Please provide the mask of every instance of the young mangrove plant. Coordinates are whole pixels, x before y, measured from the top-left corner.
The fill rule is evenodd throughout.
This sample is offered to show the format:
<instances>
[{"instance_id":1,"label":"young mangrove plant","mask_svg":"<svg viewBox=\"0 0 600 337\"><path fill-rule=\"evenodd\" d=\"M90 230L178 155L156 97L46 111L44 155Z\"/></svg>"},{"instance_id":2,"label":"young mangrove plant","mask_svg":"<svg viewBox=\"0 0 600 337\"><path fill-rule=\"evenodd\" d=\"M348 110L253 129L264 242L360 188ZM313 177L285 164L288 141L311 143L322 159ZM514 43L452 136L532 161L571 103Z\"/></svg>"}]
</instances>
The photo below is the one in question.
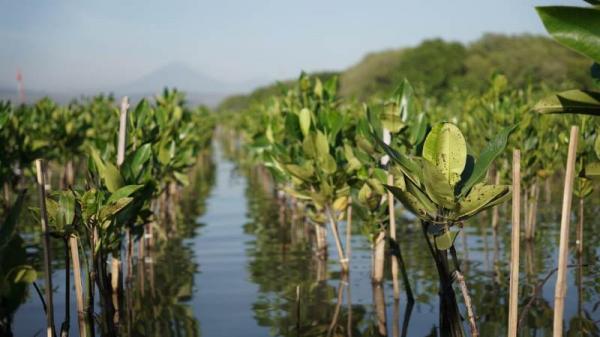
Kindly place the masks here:
<instances>
[{"instance_id":1,"label":"young mangrove plant","mask_svg":"<svg viewBox=\"0 0 600 337\"><path fill-rule=\"evenodd\" d=\"M444 336L463 336L463 330L459 311L453 286L454 281L458 281L467 309L467 314L472 336L478 336L476 320L467 290L466 282L461 272L460 265L454 244L455 239L466 220L482 211L507 200L510 196L510 187L506 185L487 185L480 182L486 177L487 171L493 161L505 148L509 134L514 128L505 129L492 139L482 151L478 159L467 153L467 145L464 137L458 127L450 123L441 123L434 126L425 139L421 155L417 157L409 157L383 143L379 142L394 163L403 174L403 179L394 185L385 185L403 205L421 220L423 234L438 271L440 286L440 330Z\"/></svg>"}]
</instances>

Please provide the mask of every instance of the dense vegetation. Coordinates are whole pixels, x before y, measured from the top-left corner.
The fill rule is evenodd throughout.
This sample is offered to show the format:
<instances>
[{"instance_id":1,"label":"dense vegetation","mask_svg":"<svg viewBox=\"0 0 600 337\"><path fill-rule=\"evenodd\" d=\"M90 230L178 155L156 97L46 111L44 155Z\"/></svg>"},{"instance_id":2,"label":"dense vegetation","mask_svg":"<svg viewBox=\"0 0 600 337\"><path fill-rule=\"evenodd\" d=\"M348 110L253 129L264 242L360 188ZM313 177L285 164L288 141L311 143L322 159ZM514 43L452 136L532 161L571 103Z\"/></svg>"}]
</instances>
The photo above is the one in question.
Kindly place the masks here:
<instances>
[{"instance_id":1,"label":"dense vegetation","mask_svg":"<svg viewBox=\"0 0 600 337\"><path fill-rule=\"evenodd\" d=\"M468 90L474 93L483 93L487 88L486 80L496 73L501 73L509 77L511 88L524 88L530 85L537 89L542 86L551 89L564 89L576 83L587 88L593 84L589 76L589 60L545 37L528 35L509 36L493 34L488 34L467 46L457 42L449 42L438 39L424 41L416 47L382 51L369 54L357 64L338 73L314 74L325 81L334 74L339 76L341 97L365 100L374 96L384 98L390 95L401 80L408 79L422 96L439 99L448 99L448 95L457 90ZM219 110L242 110L248 107L250 102L260 101L291 86L294 81L285 81L280 83L258 89L247 95L239 95L230 97L220 104Z\"/></svg>"}]
</instances>

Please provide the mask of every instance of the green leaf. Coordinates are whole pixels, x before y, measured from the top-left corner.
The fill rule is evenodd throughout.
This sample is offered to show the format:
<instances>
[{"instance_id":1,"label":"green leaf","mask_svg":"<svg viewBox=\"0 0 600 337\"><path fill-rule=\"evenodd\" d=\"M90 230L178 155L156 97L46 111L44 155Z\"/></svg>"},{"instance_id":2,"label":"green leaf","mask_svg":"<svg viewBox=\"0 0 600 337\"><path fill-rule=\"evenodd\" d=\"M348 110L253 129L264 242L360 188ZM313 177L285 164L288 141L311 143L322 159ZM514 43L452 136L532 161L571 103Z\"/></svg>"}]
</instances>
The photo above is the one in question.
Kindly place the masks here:
<instances>
[{"instance_id":1,"label":"green leaf","mask_svg":"<svg viewBox=\"0 0 600 337\"><path fill-rule=\"evenodd\" d=\"M600 62L600 9L596 8L582 7L554 6L548 6L546 7L537 7L536 9L546 29L558 42L571 49L592 59L597 62Z\"/></svg>"},{"instance_id":2,"label":"green leaf","mask_svg":"<svg viewBox=\"0 0 600 337\"><path fill-rule=\"evenodd\" d=\"M466 142L460 130L454 124L448 123L441 123L434 126L426 138L423 149L423 157L438 168L446 178L447 182L453 187L458 183L465 166L467 157L467 153Z\"/></svg>"},{"instance_id":3,"label":"green leaf","mask_svg":"<svg viewBox=\"0 0 600 337\"><path fill-rule=\"evenodd\" d=\"M134 198L129 197L125 197L120 199L119 199L113 203L111 203L102 207L99 212L100 220L101 221L115 215L129 204L133 199Z\"/></svg>"},{"instance_id":4,"label":"green leaf","mask_svg":"<svg viewBox=\"0 0 600 337\"><path fill-rule=\"evenodd\" d=\"M292 164L287 164L289 165L284 165L285 170L290 174L302 180L306 181L310 180L314 173L314 169L310 166L303 165L303 166L296 165Z\"/></svg>"},{"instance_id":5,"label":"green leaf","mask_svg":"<svg viewBox=\"0 0 600 337\"><path fill-rule=\"evenodd\" d=\"M124 185L123 179L119 171L116 166L110 163L105 163L100 157L96 149L92 147L91 149L91 155L100 176L104 181L107 188L111 193L114 192L119 188Z\"/></svg>"},{"instance_id":6,"label":"green leaf","mask_svg":"<svg viewBox=\"0 0 600 337\"><path fill-rule=\"evenodd\" d=\"M490 166L497 156L505 150L510 134L516 129L517 125L515 125L504 129L493 138L484 148L474 166L473 171L464 184L461 189L460 196L466 195L473 186L481 181L485 176Z\"/></svg>"},{"instance_id":7,"label":"green leaf","mask_svg":"<svg viewBox=\"0 0 600 337\"><path fill-rule=\"evenodd\" d=\"M593 162L585 165L585 176L591 178L599 178L600 176L600 162Z\"/></svg>"},{"instance_id":8,"label":"green leaf","mask_svg":"<svg viewBox=\"0 0 600 337\"><path fill-rule=\"evenodd\" d=\"M58 204L59 208L59 212L61 213L64 218L64 224L69 225L73 224L75 213L75 197L72 191L68 190L60 193Z\"/></svg>"},{"instance_id":9,"label":"green leaf","mask_svg":"<svg viewBox=\"0 0 600 337\"><path fill-rule=\"evenodd\" d=\"M19 265L10 270L9 275L9 279L14 283L25 283L30 284L34 282L37 278L37 273L35 269L31 266L27 265Z\"/></svg>"},{"instance_id":10,"label":"green leaf","mask_svg":"<svg viewBox=\"0 0 600 337\"><path fill-rule=\"evenodd\" d=\"M438 250L445 250L450 249L453 245L459 232L457 231L451 231L447 230L441 235L437 236L434 238L436 247Z\"/></svg>"},{"instance_id":11,"label":"green leaf","mask_svg":"<svg viewBox=\"0 0 600 337\"><path fill-rule=\"evenodd\" d=\"M138 177L152 155L152 149L150 143L146 143L139 147L134 153L130 163L128 164L128 168L131 172L134 179Z\"/></svg>"},{"instance_id":12,"label":"green leaf","mask_svg":"<svg viewBox=\"0 0 600 337\"><path fill-rule=\"evenodd\" d=\"M305 108L304 108L300 111L299 116L299 120L300 126L302 133L305 138L308 134L310 129L311 121L311 114L309 110Z\"/></svg>"},{"instance_id":13,"label":"green leaf","mask_svg":"<svg viewBox=\"0 0 600 337\"><path fill-rule=\"evenodd\" d=\"M459 200L459 206L457 212L459 218L462 219L472 216L485 209L497 204L495 201L500 200L504 201L510 194L511 188L507 185L492 185L476 184L471 190L468 195L461 200Z\"/></svg>"},{"instance_id":14,"label":"green leaf","mask_svg":"<svg viewBox=\"0 0 600 337\"><path fill-rule=\"evenodd\" d=\"M583 90L569 90L546 97L536 103L533 110L539 113L546 114L559 113L582 114L592 115L596 116L600 115L600 93L598 92Z\"/></svg>"},{"instance_id":15,"label":"green leaf","mask_svg":"<svg viewBox=\"0 0 600 337\"><path fill-rule=\"evenodd\" d=\"M335 173L337 169L337 165L335 160L334 157L329 154L325 154L321 156L320 161L321 159L321 164L320 168L322 169L324 173L329 174L333 174Z\"/></svg>"},{"instance_id":16,"label":"green leaf","mask_svg":"<svg viewBox=\"0 0 600 337\"><path fill-rule=\"evenodd\" d=\"M447 209L454 209L456 205L454 198L453 190L446 178L438 168L431 163L423 159L423 165L424 183L427 194L435 203Z\"/></svg>"},{"instance_id":17,"label":"green leaf","mask_svg":"<svg viewBox=\"0 0 600 337\"><path fill-rule=\"evenodd\" d=\"M144 186L145 185L127 185L120 188L112 194L108 200L108 203L112 203L115 202L120 199L126 197L128 197L135 192Z\"/></svg>"},{"instance_id":18,"label":"green leaf","mask_svg":"<svg viewBox=\"0 0 600 337\"><path fill-rule=\"evenodd\" d=\"M384 185L408 210L421 219L426 220L432 220L432 216L429 214L434 214L435 210L429 209L414 196L406 191L404 191L394 186Z\"/></svg>"},{"instance_id":19,"label":"green leaf","mask_svg":"<svg viewBox=\"0 0 600 337\"><path fill-rule=\"evenodd\" d=\"M375 133L372 133L372 137L377 143L391 159L393 161L398 165L400 169L407 177L410 180L417 185L419 185L421 180L422 175L420 166L415 162L408 157L396 151L391 147L383 142Z\"/></svg>"},{"instance_id":20,"label":"green leaf","mask_svg":"<svg viewBox=\"0 0 600 337\"><path fill-rule=\"evenodd\" d=\"M317 154L318 158L324 158L325 155L329 155L329 144L326 136L321 131L317 131L316 135L314 139L315 143L315 147Z\"/></svg>"},{"instance_id":21,"label":"green leaf","mask_svg":"<svg viewBox=\"0 0 600 337\"><path fill-rule=\"evenodd\" d=\"M105 170L103 175L107 189L112 193L118 190L124 183L123 179L119 171L116 166L110 163L106 163Z\"/></svg>"},{"instance_id":22,"label":"green leaf","mask_svg":"<svg viewBox=\"0 0 600 337\"><path fill-rule=\"evenodd\" d=\"M174 175L177 181L183 186L188 186L189 184L189 178L187 174L179 172L174 172Z\"/></svg>"}]
</instances>

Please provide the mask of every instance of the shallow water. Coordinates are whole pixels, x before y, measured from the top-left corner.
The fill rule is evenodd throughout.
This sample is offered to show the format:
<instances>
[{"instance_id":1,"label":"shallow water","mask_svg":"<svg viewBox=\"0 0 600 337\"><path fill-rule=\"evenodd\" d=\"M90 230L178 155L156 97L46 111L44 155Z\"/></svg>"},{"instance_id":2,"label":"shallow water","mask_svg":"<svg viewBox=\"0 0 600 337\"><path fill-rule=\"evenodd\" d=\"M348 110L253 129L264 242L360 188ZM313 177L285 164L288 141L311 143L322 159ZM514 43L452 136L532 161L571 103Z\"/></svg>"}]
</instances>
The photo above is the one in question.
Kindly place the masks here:
<instances>
[{"instance_id":1,"label":"shallow water","mask_svg":"<svg viewBox=\"0 0 600 337\"><path fill-rule=\"evenodd\" d=\"M215 185L206 203L206 212L197 218L198 226L186 237L160 244L153 253L153 263L140 270L142 263L134 266L136 278L127 292L131 310L127 314L132 324L125 329L129 334L139 336L355 336L435 336L439 318L439 307L437 273L417 224L409 215L398 218L399 239L415 298L414 305L409 305L401 281L402 293L399 302L394 302L388 265L386 282L382 288L372 287L370 280L371 257L369 244L356 225L352 238L351 270L349 279L341 279L334 244L330 242L329 260L325 263L313 257L308 238L308 229L298 221L290 228L289 221L282 224L276 197L265 189L260 174L253 172L244 175L216 150ZM490 215L486 214L467 223L456 245L475 308L482 337L506 335L510 230L506 214L502 210L498 232L492 232ZM594 217L598 210L595 200L587 202L583 262L587 267L569 269L569 284L565 314L565 324L570 336L597 336L600 317L600 258L598 221ZM521 242L520 304L522 309L529 299L534 286L556 266L560 204L558 187L552 204L546 204L541 197L537 237L534 243ZM522 336L551 336L555 274L543 287L541 296L531 307ZM15 314L13 328L15 336L33 336L44 332L45 319L39 299L31 288L28 299ZM64 307L64 271L56 261L54 274L56 323L62 322ZM71 330L76 336L77 330L75 304L72 296ZM576 216L574 212L570 242L574 246ZM568 263L579 263L573 249ZM282 216L289 220L289 212Z\"/></svg>"}]
</instances>

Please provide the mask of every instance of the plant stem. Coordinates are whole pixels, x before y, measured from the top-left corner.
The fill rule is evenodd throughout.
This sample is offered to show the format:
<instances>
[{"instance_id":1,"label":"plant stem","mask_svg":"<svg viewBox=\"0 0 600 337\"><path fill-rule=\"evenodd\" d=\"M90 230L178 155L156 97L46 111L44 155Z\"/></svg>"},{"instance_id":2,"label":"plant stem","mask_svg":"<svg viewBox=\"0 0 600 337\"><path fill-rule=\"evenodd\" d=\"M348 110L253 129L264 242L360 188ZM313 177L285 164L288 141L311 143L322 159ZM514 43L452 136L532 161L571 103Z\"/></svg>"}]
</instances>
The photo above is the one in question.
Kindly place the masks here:
<instances>
[{"instance_id":1,"label":"plant stem","mask_svg":"<svg viewBox=\"0 0 600 337\"><path fill-rule=\"evenodd\" d=\"M45 167L42 159L37 159L35 162L36 166L40 208L40 214L43 239L44 258L45 278L45 291L47 307L46 313L47 325L47 337L55 337L54 314L53 307L52 270L51 266L50 237L48 229L48 219L46 209L45 173Z\"/></svg>"},{"instance_id":2,"label":"plant stem","mask_svg":"<svg viewBox=\"0 0 600 337\"><path fill-rule=\"evenodd\" d=\"M330 207L327 207L327 212L334 237L335 242L337 251L338 252L339 260L343 274L349 271L348 261L344 253L344 250L340 240L338 228L336 220L335 221L334 215Z\"/></svg>"}]
</instances>

